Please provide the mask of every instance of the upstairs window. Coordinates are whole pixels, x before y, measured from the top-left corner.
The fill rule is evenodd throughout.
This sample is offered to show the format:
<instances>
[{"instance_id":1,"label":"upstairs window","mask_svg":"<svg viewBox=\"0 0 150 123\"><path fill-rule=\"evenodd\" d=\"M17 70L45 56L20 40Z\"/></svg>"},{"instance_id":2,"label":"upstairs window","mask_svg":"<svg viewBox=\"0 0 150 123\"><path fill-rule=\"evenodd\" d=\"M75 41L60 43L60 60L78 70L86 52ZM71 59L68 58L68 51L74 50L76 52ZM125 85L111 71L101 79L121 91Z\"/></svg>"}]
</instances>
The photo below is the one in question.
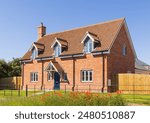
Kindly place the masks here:
<instances>
[{"instance_id":1,"label":"upstairs window","mask_svg":"<svg viewBox=\"0 0 150 123\"><path fill-rule=\"evenodd\" d=\"M124 43L122 50L122 55L125 56L127 55L127 48L125 44Z\"/></svg>"},{"instance_id":2,"label":"upstairs window","mask_svg":"<svg viewBox=\"0 0 150 123\"><path fill-rule=\"evenodd\" d=\"M58 57L61 53L61 46L57 43L54 47L54 53L55 57Z\"/></svg>"},{"instance_id":3,"label":"upstairs window","mask_svg":"<svg viewBox=\"0 0 150 123\"><path fill-rule=\"evenodd\" d=\"M54 55L55 57L59 57L60 54L64 51L68 49L68 42L66 40L59 38L56 37L54 41L51 46L52 49L53 47L54 51Z\"/></svg>"},{"instance_id":4,"label":"upstairs window","mask_svg":"<svg viewBox=\"0 0 150 123\"><path fill-rule=\"evenodd\" d=\"M91 53L93 50L93 44L92 40L88 37L87 37L84 43L84 51L87 53Z\"/></svg>"},{"instance_id":5,"label":"upstairs window","mask_svg":"<svg viewBox=\"0 0 150 123\"><path fill-rule=\"evenodd\" d=\"M34 47L32 50L32 59L35 59L37 55L36 49Z\"/></svg>"}]
</instances>

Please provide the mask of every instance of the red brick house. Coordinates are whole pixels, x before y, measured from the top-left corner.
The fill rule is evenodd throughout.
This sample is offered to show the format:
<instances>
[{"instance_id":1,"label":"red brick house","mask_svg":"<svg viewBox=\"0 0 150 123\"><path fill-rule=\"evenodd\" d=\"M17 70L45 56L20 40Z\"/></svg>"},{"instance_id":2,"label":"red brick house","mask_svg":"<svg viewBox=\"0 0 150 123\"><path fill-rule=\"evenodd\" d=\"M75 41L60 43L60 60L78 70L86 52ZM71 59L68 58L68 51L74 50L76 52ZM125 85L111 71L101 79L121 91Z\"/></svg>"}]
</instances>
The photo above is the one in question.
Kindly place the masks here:
<instances>
[{"instance_id":1,"label":"red brick house","mask_svg":"<svg viewBox=\"0 0 150 123\"><path fill-rule=\"evenodd\" d=\"M111 82L112 76L118 73L128 73L126 72L134 73L135 61L136 55L131 39L127 26L125 18L115 20L79 28L68 30L63 32L59 32L51 34L46 34L46 28L42 23L38 29L38 40L35 42L33 42L30 48L27 52L22 58L22 73L23 89L27 84L30 89L35 85L42 89L43 87L51 89L64 89L66 84L67 89L79 90L84 89L88 89L89 85L91 90L108 91L108 87Z\"/></svg>"}]
</instances>

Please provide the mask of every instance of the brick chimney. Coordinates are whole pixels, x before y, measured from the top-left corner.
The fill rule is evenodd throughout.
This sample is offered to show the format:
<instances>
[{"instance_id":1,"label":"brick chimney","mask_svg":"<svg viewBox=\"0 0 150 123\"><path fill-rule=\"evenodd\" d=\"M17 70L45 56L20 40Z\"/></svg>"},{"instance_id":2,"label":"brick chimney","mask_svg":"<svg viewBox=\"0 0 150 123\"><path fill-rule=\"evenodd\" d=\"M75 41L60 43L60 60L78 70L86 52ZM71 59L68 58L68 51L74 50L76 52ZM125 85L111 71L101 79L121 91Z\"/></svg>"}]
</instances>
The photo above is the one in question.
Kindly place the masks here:
<instances>
[{"instance_id":1,"label":"brick chimney","mask_svg":"<svg viewBox=\"0 0 150 123\"><path fill-rule=\"evenodd\" d=\"M46 33L46 27L42 25L44 24L42 22L41 24L38 28L38 39L42 38Z\"/></svg>"}]
</instances>

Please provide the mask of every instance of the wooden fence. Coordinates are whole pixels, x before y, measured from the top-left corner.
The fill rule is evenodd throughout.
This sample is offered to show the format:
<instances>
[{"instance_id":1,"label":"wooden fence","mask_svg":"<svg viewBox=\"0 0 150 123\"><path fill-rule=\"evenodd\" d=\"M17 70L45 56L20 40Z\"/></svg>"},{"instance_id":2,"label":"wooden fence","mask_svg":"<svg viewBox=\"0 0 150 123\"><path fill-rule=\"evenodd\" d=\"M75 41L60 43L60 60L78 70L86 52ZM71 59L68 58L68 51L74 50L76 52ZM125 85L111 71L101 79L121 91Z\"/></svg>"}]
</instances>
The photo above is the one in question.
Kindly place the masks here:
<instances>
[{"instance_id":1,"label":"wooden fence","mask_svg":"<svg viewBox=\"0 0 150 123\"><path fill-rule=\"evenodd\" d=\"M22 77L18 76L19 77L13 77L1 78L0 81L0 89L19 89L19 85L21 88L22 81Z\"/></svg>"},{"instance_id":2,"label":"wooden fence","mask_svg":"<svg viewBox=\"0 0 150 123\"><path fill-rule=\"evenodd\" d=\"M141 94L150 94L150 75L140 74L120 74L116 75L113 79L113 83L112 88L113 86L116 87L116 90L120 90L124 93Z\"/></svg>"}]
</instances>

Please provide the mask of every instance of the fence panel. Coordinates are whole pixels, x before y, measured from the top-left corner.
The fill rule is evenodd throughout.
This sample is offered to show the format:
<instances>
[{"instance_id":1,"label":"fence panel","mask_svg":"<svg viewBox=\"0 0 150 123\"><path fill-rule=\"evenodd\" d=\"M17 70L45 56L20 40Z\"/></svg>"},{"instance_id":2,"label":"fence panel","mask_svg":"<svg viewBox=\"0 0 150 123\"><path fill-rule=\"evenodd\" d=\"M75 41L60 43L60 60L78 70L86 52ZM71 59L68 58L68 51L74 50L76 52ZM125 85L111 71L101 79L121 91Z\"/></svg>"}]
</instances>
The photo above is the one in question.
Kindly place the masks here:
<instances>
[{"instance_id":1,"label":"fence panel","mask_svg":"<svg viewBox=\"0 0 150 123\"><path fill-rule=\"evenodd\" d=\"M118 86L118 90L120 90L124 93L131 94L150 94L150 75L140 74L118 74L116 78L118 78L114 81L118 84L115 84L115 86Z\"/></svg>"},{"instance_id":2,"label":"fence panel","mask_svg":"<svg viewBox=\"0 0 150 123\"><path fill-rule=\"evenodd\" d=\"M15 89L19 89L19 84L21 87L22 81L22 77L18 76L19 77L13 77L1 78L0 81L0 89ZM12 88L10 88L10 87L11 87Z\"/></svg>"}]
</instances>

